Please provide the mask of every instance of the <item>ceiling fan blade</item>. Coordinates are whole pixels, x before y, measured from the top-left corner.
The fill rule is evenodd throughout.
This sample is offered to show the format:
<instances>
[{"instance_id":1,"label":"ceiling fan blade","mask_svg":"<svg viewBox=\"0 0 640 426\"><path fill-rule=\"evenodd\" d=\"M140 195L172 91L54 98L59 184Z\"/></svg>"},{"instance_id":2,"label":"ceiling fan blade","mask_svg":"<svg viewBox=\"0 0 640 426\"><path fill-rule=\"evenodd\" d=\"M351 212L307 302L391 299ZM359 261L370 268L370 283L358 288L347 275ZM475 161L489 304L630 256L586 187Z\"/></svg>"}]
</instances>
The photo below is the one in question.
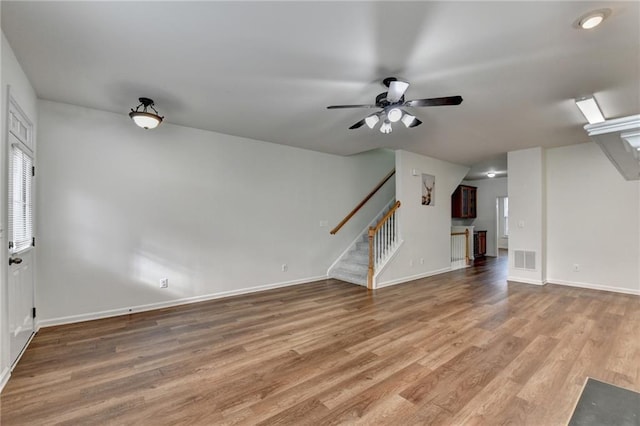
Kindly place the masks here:
<instances>
[{"instance_id":1,"label":"ceiling fan blade","mask_svg":"<svg viewBox=\"0 0 640 426\"><path fill-rule=\"evenodd\" d=\"M462 103L463 99L461 96L451 96L447 97L424 99L412 100L405 102L404 106L416 107L437 106L454 105L458 105Z\"/></svg>"},{"instance_id":2,"label":"ceiling fan blade","mask_svg":"<svg viewBox=\"0 0 640 426\"><path fill-rule=\"evenodd\" d=\"M398 102L402 97L406 91L409 86L409 83L399 80L389 81L389 88L386 99L391 103Z\"/></svg>"},{"instance_id":3,"label":"ceiling fan blade","mask_svg":"<svg viewBox=\"0 0 640 426\"><path fill-rule=\"evenodd\" d=\"M412 128L413 128L418 126L422 124L422 121L417 118L415 118L412 123L407 127Z\"/></svg>"},{"instance_id":4,"label":"ceiling fan blade","mask_svg":"<svg viewBox=\"0 0 640 426\"><path fill-rule=\"evenodd\" d=\"M339 105L327 106L327 109L335 109L354 108L377 108L377 106L376 105L372 105L366 104L368 105Z\"/></svg>"},{"instance_id":5,"label":"ceiling fan blade","mask_svg":"<svg viewBox=\"0 0 640 426\"><path fill-rule=\"evenodd\" d=\"M365 119L363 119L358 122L352 125L349 129L355 129L359 128L363 125L365 124Z\"/></svg>"}]
</instances>

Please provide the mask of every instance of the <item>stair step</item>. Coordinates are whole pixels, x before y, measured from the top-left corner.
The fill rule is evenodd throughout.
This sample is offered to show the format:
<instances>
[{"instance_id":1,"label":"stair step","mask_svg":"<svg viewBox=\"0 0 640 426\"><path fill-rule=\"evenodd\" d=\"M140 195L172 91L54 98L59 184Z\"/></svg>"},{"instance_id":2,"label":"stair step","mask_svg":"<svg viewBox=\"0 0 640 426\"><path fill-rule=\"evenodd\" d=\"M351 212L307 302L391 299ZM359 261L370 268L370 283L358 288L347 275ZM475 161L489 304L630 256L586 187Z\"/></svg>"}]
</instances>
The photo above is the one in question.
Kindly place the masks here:
<instances>
[{"instance_id":1,"label":"stair step","mask_svg":"<svg viewBox=\"0 0 640 426\"><path fill-rule=\"evenodd\" d=\"M366 264L349 262L341 261L336 265L336 269L344 270L353 273L362 274L366 275L368 270L368 263Z\"/></svg>"},{"instance_id":2,"label":"stair step","mask_svg":"<svg viewBox=\"0 0 640 426\"><path fill-rule=\"evenodd\" d=\"M340 263L351 263L360 264L368 266L369 261L368 254L369 253L361 252L357 252L353 251L355 252L350 252L342 259L341 259Z\"/></svg>"},{"instance_id":3,"label":"stair step","mask_svg":"<svg viewBox=\"0 0 640 426\"><path fill-rule=\"evenodd\" d=\"M351 248L335 265L329 274L330 277L355 284L366 286L367 282L369 257L369 244L368 229L364 231ZM385 208L383 212L376 217L374 223L378 223L390 210L396 201L395 199L391 202L390 207Z\"/></svg>"},{"instance_id":4,"label":"stair step","mask_svg":"<svg viewBox=\"0 0 640 426\"><path fill-rule=\"evenodd\" d=\"M331 272L330 276L333 278L348 282L355 284L362 285L366 286L367 280L367 275L353 273L347 270L340 268L334 268Z\"/></svg>"},{"instance_id":5,"label":"stair step","mask_svg":"<svg viewBox=\"0 0 640 426\"><path fill-rule=\"evenodd\" d=\"M357 242L355 246L357 251L363 251L368 252L369 248L369 245L368 240L365 242Z\"/></svg>"}]
</instances>

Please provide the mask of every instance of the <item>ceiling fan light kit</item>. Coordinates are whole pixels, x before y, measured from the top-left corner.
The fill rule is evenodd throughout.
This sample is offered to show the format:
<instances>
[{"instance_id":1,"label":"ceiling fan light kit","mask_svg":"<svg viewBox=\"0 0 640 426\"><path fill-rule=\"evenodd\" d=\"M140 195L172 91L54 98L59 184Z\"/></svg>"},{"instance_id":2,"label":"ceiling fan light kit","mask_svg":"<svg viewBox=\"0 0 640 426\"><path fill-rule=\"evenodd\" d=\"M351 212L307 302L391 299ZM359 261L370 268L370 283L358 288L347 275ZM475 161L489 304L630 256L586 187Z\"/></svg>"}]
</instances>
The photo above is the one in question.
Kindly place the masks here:
<instances>
[{"instance_id":1,"label":"ceiling fan light kit","mask_svg":"<svg viewBox=\"0 0 640 426\"><path fill-rule=\"evenodd\" d=\"M399 121L402 117L402 111L398 108L394 107L385 112L390 122L394 123Z\"/></svg>"},{"instance_id":2,"label":"ceiling fan light kit","mask_svg":"<svg viewBox=\"0 0 640 426\"><path fill-rule=\"evenodd\" d=\"M383 92L376 96L375 104L351 105L338 105L328 106L327 109L364 108L380 108L379 112L370 115L351 126L350 129L356 129L365 124L372 130L381 119L382 121L379 131L384 134L389 134L392 130L391 124L400 121L408 128L416 127L423 123L417 117L405 111L402 107L417 107L459 105L463 100L461 96L453 96L437 98L420 99L405 101L404 95L410 84L394 77L388 77L383 80L383 84L388 88L388 92Z\"/></svg>"},{"instance_id":3,"label":"ceiling fan light kit","mask_svg":"<svg viewBox=\"0 0 640 426\"><path fill-rule=\"evenodd\" d=\"M412 124L416 121L416 117L410 114L406 113L405 113L402 118L401 120L406 127L408 128L413 127Z\"/></svg>"},{"instance_id":4,"label":"ceiling fan light kit","mask_svg":"<svg viewBox=\"0 0 640 426\"><path fill-rule=\"evenodd\" d=\"M365 118L365 122L370 129L373 129L380 119L379 120L378 114L374 114Z\"/></svg>"},{"instance_id":5,"label":"ceiling fan light kit","mask_svg":"<svg viewBox=\"0 0 640 426\"><path fill-rule=\"evenodd\" d=\"M159 116L158 112L154 107L154 100L144 97L140 97L139 100L140 104L134 109L132 108L129 115L136 125L147 130L156 128L163 120L165 117ZM154 112L147 111L149 107ZM140 110L141 106L143 110Z\"/></svg>"}]
</instances>

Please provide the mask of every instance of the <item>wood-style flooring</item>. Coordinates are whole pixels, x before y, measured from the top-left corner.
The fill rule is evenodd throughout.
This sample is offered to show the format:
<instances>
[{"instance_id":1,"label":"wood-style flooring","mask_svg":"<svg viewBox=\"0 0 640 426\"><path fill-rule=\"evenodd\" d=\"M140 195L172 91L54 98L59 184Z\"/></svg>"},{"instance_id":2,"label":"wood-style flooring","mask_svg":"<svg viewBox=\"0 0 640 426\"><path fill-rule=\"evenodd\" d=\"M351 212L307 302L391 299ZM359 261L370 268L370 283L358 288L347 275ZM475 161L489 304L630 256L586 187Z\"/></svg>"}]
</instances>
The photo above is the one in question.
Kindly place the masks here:
<instances>
[{"instance_id":1,"label":"wood-style flooring","mask_svg":"<svg viewBox=\"0 0 640 426\"><path fill-rule=\"evenodd\" d=\"M487 260L470 268L370 292L361 287L330 280L127 316L42 329L28 348L0 397L1 425L81 424L202 425L247 424L327 425L332 424L396 425L522 424L566 426L587 376L640 392L640 297L550 285L542 287L506 282L506 257Z\"/></svg>"}]
</instances>

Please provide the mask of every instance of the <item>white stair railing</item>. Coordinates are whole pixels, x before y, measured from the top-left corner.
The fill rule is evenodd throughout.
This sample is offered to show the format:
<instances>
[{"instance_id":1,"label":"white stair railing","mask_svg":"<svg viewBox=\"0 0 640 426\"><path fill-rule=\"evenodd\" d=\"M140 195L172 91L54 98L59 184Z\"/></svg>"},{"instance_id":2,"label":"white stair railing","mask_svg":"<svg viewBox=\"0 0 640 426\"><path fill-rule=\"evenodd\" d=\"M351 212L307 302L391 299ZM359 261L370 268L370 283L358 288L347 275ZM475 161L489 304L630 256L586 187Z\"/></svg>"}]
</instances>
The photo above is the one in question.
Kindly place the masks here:
<instances>
[{"instance_id":1,"label":"white stair railing","mask_svg":"<svg viewBox=\"0 0 640 426\"><path fill-rule=\"evenodd\" d=\"M373 279L375 272L394 252L399 242L398 230L397 211L401 204L398 200L387 213L375 226L371 226L368 231L369 245L369 261L367 281L368 290L373 288Z\"/></svg>"},{"instance_id":2,"label":"white stair railing","mask_svg":"<svg viewBox=\"0 0 640 426\"><path fill-rule=\"evenodd\" d=\"M463 232L451 232L451 269L458 269L463 268L470 264L469 249L469 230L467 229Z\"/></svg>"}]
</instances>

